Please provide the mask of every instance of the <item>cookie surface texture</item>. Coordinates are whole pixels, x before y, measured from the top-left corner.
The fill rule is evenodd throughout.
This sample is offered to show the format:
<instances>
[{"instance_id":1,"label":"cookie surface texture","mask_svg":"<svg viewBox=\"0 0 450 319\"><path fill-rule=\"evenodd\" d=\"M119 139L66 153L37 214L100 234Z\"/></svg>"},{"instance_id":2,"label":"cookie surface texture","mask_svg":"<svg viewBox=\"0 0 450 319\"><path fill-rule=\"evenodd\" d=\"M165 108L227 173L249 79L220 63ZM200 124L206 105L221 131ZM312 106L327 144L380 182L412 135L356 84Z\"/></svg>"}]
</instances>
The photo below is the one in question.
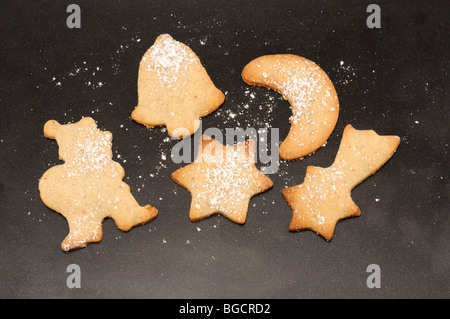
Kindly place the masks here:
<instances>
[{"instance_id":1,"label":"cookie surface texture","mask_svg":"<svg viewBox=\"0 0 450 319\"><path fill-rule=\"evenodd\" d=\"M174 138L181 138L192 135L199 128L199 119L213 112L224 102L225 96L214 84L210 78L197 55L186 45L175 40L168 34L159 35L154 44L147 51L141 59L138 78L138 103L131 115L132 119L148 128L165 125L170 135Z\"/></svg>"},{"instance_id":2,"label":"cookie surface texture","mask_svg":"<svg viewBox=\"0 0 450 319\"><path fill-rule=\"evenodd\" d=\"M289 231L297 231L305 229L310 229L321 235L328 240L332 239L337 222L341 219L360 215L360 210L351 197L351 190L365 179L373 174L390 159L395 152L401 140L398 136L380 136L372 130L356 130L350 125L346 125L337 155L333 164L327 168L308 166L303 184L283 189L282 194L293 210L293 217L289 227Z\"/></svg>"},{"instance_id":3,"label":"cookie surface texture","mask_svg":"<svg viewBox=\"0 0 450 319\"><path fill-rule=\"evenodd\" d=\"M278 92L291 104L292 114L289 120L291 125L289 133L279 148L280 157L286 160L295 160L311 154L325 143L333 131L337 122L339 111L339 103L336 91L331 81L325 72L315 63L300 56L288 54L281 54L277 55L268 55L257 58L246 65L242 72L242 77L246 84L267 87Z\"/></svg>"},{"instance_id":4,"label":"cookie surface texture","mask_svg":"<svg viewBox=\"0 0 450 319\"><path fill-rule=\"evenodd\" d=\"M255 195L265 191L273 186L273 182L264 174L257 169L254 163L255 159L255 140L250 140L230 146L225 146L211 137L203 135L200 142L199 153L195 161L179 169L172 174L173 180L190 191L192 198L189 214L191 221L197 221L217 213L221 214L238 224L244 224L246 219L250 199Z\"/></svg>"},{"instance_id":5,"label":"cookie surface texture","mask_svg":"<svg viewBox=\"0 0 450 319\"><path fill-rule=\"evenodd\" d=\"M114 220L119 229L126 231L137 225L148 222L157 216L157 209L149 205L142 207L137 203L130 191L130 187L122 181L125 175L124 170L120 164L112 160L112 133L105 131L100 131L92 118L84 118L76 123L62 125L52 119L44 125L44 133L45 137L56 140L59 147L59 158L65 163L53 167L46 171L39 182L40 195L43 203L51 209L61 214L67 219L70 232L61 244L62 251L68 251L83 247L88 243L99 242L102 238L102 220L108 217Z\"/></svg>"}]
</instances>

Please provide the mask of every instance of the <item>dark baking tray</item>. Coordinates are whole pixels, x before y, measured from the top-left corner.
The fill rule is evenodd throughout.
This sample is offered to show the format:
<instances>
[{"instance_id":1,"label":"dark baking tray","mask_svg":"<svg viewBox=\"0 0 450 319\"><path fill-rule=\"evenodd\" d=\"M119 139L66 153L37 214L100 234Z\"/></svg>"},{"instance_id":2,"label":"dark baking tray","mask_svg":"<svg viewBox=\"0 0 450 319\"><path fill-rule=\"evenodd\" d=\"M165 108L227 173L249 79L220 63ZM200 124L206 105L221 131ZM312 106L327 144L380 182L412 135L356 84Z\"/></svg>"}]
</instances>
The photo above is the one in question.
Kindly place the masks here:
<instances>
[{"instance_id":1,"label":"dark baking tray","mask_svg":"<svg viewBox=\"0 0 450 319\"><path fill-rule=\"evenodd\" d=\"M0 130L0 298L448 298L450 282L450 238L448 162L450 88L449 5L446 1L376 1L381 9L381 29L369 29L366 24L368 1L355 0L337 1L243 1L182 0L176 1L78 1L81 11L81 29L69 29L66 25L68 1L3 1L0 16L1 43ZM160 33L167 33L194 49L218 88L227 93L226 101L219 110L203 119L203 128L278 127L282 141L288 132L289 105L277 92L245 85L240 76L243 67L254 58L265 54L286 53L298 54L316 62L329 76L336 88L341 106L339 121L326 146L302 161L280 162L279 172L270 176L274 182L274 188L251 199L246 225L238 225L217 214L194 224L188 217L191 195L169 177L180 165L161 158L162 153L168 154L176 141L163 141L169 135L161 128L147 129L131 120L130 114L137 102L137 74L141 57ZM57 142L45 139L42 132L44 123L51 118L63 123L77 121L84 116L93 116L101 129L112 131L114 157L126 170L126 180L140 205L149 203L158 208L160 214L154 221L125 233L117 229L113 221L105 219L103 241L76 251L63 253L59 246L69 230L63 217L44 206L39 197L38 180L47 169L59 163ZM398 134L402 141L395 155L381 170L353 190L352 197L361 210L361 216L339 222L333 239L329 243L312 231L288 232L292 211L280 194L283 188L302 183L307 165L329 166L334 159L344 128L348 123L359 129L373 129L380 134ZM81 270L81 289L69 289L66 283L69 264L78 264ZM367 266L377 264L381 271L381 288L367 288Z\"/></svg>"}]
</instances>

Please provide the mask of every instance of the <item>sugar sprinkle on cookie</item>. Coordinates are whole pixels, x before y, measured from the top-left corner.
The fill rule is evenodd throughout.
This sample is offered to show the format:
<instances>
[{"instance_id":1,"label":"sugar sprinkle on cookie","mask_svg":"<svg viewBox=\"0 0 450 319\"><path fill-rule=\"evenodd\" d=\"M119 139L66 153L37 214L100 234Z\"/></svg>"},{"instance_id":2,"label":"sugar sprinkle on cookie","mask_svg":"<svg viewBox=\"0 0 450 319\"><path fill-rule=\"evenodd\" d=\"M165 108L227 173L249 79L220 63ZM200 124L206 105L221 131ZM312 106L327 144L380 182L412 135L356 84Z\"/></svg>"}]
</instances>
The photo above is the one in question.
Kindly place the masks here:
<instances>
[{"instance_id":1,"label":"sugar sprinkle on cookie","mask_svg":"<svg viewBox=\"0 0 450 319\"><path fill-rule=\"evenodd\" d=\"M255 142L250 140L231 146L225 146L207 135L202 135L200 143L199 154L194 162L175 171L172 175L174 181L189 190L192 196L189 216L192 221L197 221L217 213L221 214L239 224L245 224L250 198L271 188L274 184L269 178L257 169L254 162L255 156Z\"/></svg>"},{"instance_id":2,"label":"sugar sprinkle on cookie","mask_svg":"<svg viewBox=\"0 0 450 319\"><path fill-rule=\"evenodd\" d=\"M317 64L300 56L289 54L279 54L262 56L255 59L246 65L242 72L242 77L246 84L266 87L277 91L291 104L292 114L289 120L291 125L288 135L279 148L280 157L286 160L295 160L311 154L325 143L333 131L337 122L339 111L339 103L336 91L331 81L327 75Z\"/></svg>"},{"instance_id":3,"label":"sugar sprinkle on cookie","mask_svg":"<svg viewBox=\"0 0 450 319\"><path fill-rule=\"evenodd\" d=\"M330 167L326 168L311 166L307 167L306 175L302 184L283 189L282 194L293 210L293 216L289 227L289 231L297 231L305 229L310 229L321 235L328 240L332 239L337 222L342 219L360 215L360 210L351 197L351 190L382 167L394 154L400 142L400 138L396 136L381 136L372 130L356 130L351 125L347 125L344 131L340 146L334 162Z\"/></svg>"},{"instance_id":4,"label":"sugar sprinkle on cookie","mask_svg":"<svg viewBox=\"0 0 450 319\"><path fill-rule=\"evenodd\" d=\"M225 96L214 84L194 51L186 45L174 39L168 34L159 35L155 42L142 57L139 68L138 81L138 103L131 115L132 119L148 128L165 125L170 136L174 138L183 138L191 135L199 128L199 119L215 111L225 101Z\"/></svg>"},{"instance_id":5,"label":"sugar sprinkle on cookie","mask_svg":"<svg viewBox=\"0 0 450 319\"><path fill-rule=\"evenodd\" d=\"M55 166L46 171L39 181L40 196L44 204L53 210L61 214L67 219L69 226L69 233L60 246L64 252L83 247L89 243L102 241L102 221L108 217L114 220L119 229L126 231L137 225L148 222L157 216L157 209L149 205L142 207L137 203L130 191L130 187L122 181L125 175L124 170L120 164L112 160L112 133L99 130L93 118L86 117L76 123L62 125L54 120L48 121L43 128L45 137L56 140L59 147L59 157L65 164Z\"/></svg>"}]
</instances>

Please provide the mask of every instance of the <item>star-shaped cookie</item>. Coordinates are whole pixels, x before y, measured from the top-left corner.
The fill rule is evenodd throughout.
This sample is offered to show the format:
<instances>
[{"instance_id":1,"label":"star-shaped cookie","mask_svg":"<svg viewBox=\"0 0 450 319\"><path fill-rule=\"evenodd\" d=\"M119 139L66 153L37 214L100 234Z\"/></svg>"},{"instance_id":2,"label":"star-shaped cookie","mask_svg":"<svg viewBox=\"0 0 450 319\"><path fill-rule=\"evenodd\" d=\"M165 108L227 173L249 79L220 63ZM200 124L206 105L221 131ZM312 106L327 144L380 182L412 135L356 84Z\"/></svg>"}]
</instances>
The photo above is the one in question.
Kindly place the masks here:
<instances>
[{"instance_id":1,"label":"star-shaped cookie","mask_svg":"<svg viewBox=\"0 0 450 319\"><path fill-rule=\"evenodd\" d=\"M293 210L293 216L288 230L295 231L310 229L321 235L328 240L332 239L337 222L342 219L360 215L360 210L351 197L351 190L360 183L374 173L389 160L396 150L401 140L398 136L380 136L372 130L356 130L349 124L344 131L340 146L334 163L327 168L308 166L303 184L287 188L282 191L284 197Z\"/></svg>"},{"instance_id":2,"label":"star-shaped cookie","mask_svg":"<svg viewBox=\"0 0 450 319\"><path fill-rule=\"evenodd\" d=\"M189 216L192 221L197 221L217 213L221 214L239 224L245 223L249 202L252 196L270 189L274 184L268 177L257 169L255 165L255 141L251 140L231 146L226 146L206 135L202 135L198 155L194 162L175 171L172 175L173 180L191 192L192 199Z\"/></svg>"},{"instance_id":3,"label":"star-shaped cookie","mask_svg":"<svg viewBox=\"0 0 450 319\"><path fill-rule=\"evenodd\" d=\"M147 51L141 59L138 78L138 103L131 115L133 120L148 127L160 126L165 125L170 135L174 138L180 138L192 135L199 127L199 119L213 112L224 102L225 96L214 84L210 78L197 55L186 45L175 40L168 34L159 35L155 42Z\"/></svg>"}]
</instances>

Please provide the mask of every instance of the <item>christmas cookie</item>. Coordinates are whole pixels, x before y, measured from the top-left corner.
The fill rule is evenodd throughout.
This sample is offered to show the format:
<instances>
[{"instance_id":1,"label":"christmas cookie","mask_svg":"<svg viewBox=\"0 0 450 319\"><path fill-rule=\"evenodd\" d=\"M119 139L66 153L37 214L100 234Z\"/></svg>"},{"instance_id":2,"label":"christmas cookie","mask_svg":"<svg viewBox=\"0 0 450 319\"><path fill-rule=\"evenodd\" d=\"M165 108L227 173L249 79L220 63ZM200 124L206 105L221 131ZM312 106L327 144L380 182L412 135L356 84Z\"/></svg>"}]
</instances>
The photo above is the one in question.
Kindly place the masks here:
<instances>
[{"instance_id":1,"label":"christmas cookie","mask_svg":"<svg viewBox=\"0 0 450 319\"><path fill-rule=\"evenodd\" d=\"M246 65L242 72L242 77L246 84L266 87L277 91L282 94L283 98L289 101L293 113L290 119L291 127L287 137L280 146L279 151L280 157L287 160L295 160L306 156L314 152L325 143L333 131L337 121L339 112L339 104L337 95L333 85L325 72L315 63L300 56L287 54L261 56Z\"/></svg>"},{"instance_id":2,"label":"christmas cookie","mask_svg":"<svg viewBox=\"0 0 450 319\"><path fill-rule=\"evenodd\" d=\"M251 140L231 146L225 146L208 136L203 135L200 142L199 153L195 162L177 170L172 175L173 180L191 192L192 199L189 216L192 221L197 221L217 213L221 214L239 224L245 223L249 202L252 196L270 189L273 185L272 181L257 169L254 162L255 158L255 142Z\"/></svg>"},{"instance_id":3,"label":"christmas cookie","mask_svg":"<svg viewBox=\"0 0 450 319\"><path fill-rule=\"evenodd\" d=\"M341 219L360 215L360 210L351 197L351 190L367 178L373 174L389 160L396 150L401 140L398 136L381 136L370 130L356 130L351 125L347 125L344 131L340 146L334 162L330 167L326 168L308 166L303 184L287 188L282 191L284 197L293 210L293 216L288 230L295 231L310 229L321 235L328 240L332 239L337 222Z\"/></svg>"},{"instance_id":4,"label":"christmas cookie","mask_svg":"<svg viewBox=\"0 0 450 319\"><path fill-rule=\"evenodd\" d=\"M174 138L181 138L192 135L199 128L199 119L213 112L224 102L225 96L213 83L196 54L186 45L173 39L170 35L164 34L157 37L156 41L144 55L140 63L138 81L138 104L132 113L132 119L148 128L165 125L170 135Z\"/></svg>"},{"instance_id":5,"label":"christmas cookie","mask_svg":"<svg viewBox=\"0 0 450 319\"><path fill-rule=\"evenodd\" d=\"M53 210L63 215L68 221L70 232L61 245L63 252L83 247L88 243L99 242L102 238L102 220L108 217L112 218L120 230L127 231L137 225L148 222L157 216L157 209L149 205L142 207L137 203L130 191L130 187L122 181L125 173L121 165L112 160L112 136L110 132L100 131L92 118L84 118L77 123L62 125L52 119L44 125L44 134L46 138L56 139L59 147L59 157L65 164L55 166L46 171L39 182L40 195L44 204Z\"/></svg>"}]
</instances>

